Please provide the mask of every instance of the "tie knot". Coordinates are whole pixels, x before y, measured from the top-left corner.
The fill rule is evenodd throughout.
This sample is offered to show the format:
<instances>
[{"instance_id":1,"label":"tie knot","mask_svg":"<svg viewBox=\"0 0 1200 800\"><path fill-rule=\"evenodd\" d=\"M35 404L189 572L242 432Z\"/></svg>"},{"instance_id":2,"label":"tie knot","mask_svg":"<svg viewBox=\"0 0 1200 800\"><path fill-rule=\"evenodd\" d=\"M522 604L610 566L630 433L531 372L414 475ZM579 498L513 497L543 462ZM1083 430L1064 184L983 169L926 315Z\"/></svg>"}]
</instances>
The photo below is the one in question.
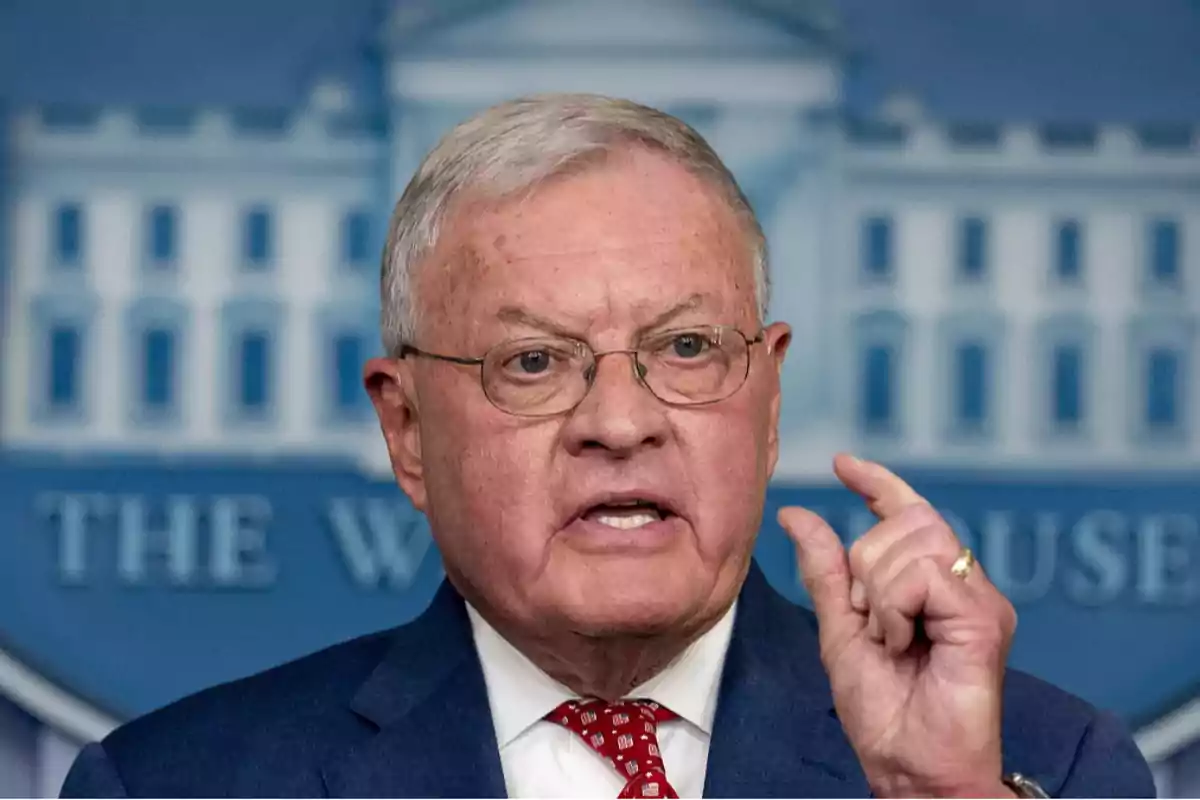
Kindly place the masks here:
<instances>
[{"instance_id":1,"label":"tie knot","mask_svg":"<svg viewBox=\"0 0 1200 800\"><path fill-rule=\"evenodd\" d=\"M608 702L595 698L581 698L562 703L556 709L546 716L547 719L571 727L577 721L585 725L607 724L610 728L614 727L619 728L627 725L651 723L656 727L657 723L676 719L677 715L659 703L643 699L625 699L613 702Z\"/></svg>"},{"instance_id":2,"label":"tie knot","mask_svg":"<svg viewBox=\"0 0 1200 800\"><path fill-rule=\"evenodd\" d=\"M657 723L677 718L673 712L653 701L636 699L608 702L594 698L583 698L562 703L545 718L574 732L596 752L610 761L627 783L618 797L678 797L667 781L657 736Z\"/></svg>"}]
</instances>

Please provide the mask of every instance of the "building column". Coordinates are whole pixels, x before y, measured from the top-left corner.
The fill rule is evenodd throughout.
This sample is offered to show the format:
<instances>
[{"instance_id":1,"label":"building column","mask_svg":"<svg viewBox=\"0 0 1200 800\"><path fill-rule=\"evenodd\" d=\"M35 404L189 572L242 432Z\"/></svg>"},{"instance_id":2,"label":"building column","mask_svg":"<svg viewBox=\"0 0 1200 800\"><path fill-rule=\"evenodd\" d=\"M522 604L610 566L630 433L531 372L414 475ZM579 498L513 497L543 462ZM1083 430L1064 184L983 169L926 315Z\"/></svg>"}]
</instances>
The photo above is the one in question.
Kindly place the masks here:
<instances>
[{"instance_id":1,"label":"building column","mask_svg":"<svg viewBox=\"0 0 1200 800\"><path fill-rule=\"evenodd\" d=\"M841 339L831 335L828 308L833 288L828 279L830 253L834 250L830 223L831 161L820 131L810 124L800 108L745 108L734 105L723 109L703 133L736 177L754 209L767 238L773 294L768 319L786 322L793 327L793 338L784 367L783 431L828 430L827 403L821 403L832 377L828 345Z\"/></svg>"},{"instance_id":2,"label":"building column","mask_svg":"<svg viewBox=\"0 0 1200 800\"><path fill-rule=\"evenodd\" d=\"M12 135L10 115L4 102L0 100L0 364L5 362L4 343L13 337L10 321L10 266L11 254L14 204L11 186L11 168L9 162L13 149L10 139ZM0 391L0 442L5 439L7 415L10 399ZM15 382L15 376L5 374L0 366L0 387Z\"/></svg>"},{"instance_id":3,"label":"building column","mask_svg":"<svg viewBox=\"0 0 1200 800\"><path fill-rule=\"evenodd\" d=\"M138 376L131 368L137 366L131 352L127 326L127 312L133 281L132 273L141 262L130 231L140 231L132 197L123 191L97 192L85 198L85 262L86 281L95 293L97 303L91 339L88 343L84 362L87 378L84 391L88 412L89 441L110 443L122 440L126 436L129 423L129 396Z\"/></svg>"},{"instance_id":4,"label":"building column","mask_svg":"<svg viewBox=\"0 0 1200 800\"><path fill-rule=\"evenodd\" d=\"M184 211L186 220L180 256L181 284L191 309L191 325L185 337L185 351L180 359L182 380L181 408L187 445L202 450L225 444L224 407L225 395L230 389L226 360L220 350L226 345L221 323L223 302L234 294L234 260L239 239L236 221L231 214L228 201L218 197L202 196L189 200ZM213 248L213 242L227 243L224 248Z\"/></svg>"}]
</instances>

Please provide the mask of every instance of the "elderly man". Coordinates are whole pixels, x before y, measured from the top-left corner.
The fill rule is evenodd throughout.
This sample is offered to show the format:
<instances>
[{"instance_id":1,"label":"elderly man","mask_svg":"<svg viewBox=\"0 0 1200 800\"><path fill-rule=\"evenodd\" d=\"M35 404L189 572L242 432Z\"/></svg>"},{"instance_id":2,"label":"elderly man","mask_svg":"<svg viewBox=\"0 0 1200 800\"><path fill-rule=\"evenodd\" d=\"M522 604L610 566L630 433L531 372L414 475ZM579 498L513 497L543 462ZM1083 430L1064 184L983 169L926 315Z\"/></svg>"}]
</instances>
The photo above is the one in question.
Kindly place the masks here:
<instances>
[{"instance_id":1,"label":"elderly man","mask_svg":"<svg viewBox=\"0 0 1200 800\"><path fill-rule=\"evenodd\" d=\"M786 509L779 519L794 541L816 615L775 595L751 559L776 458L781 366L790 341L786 324L766 324L768 281L763 233L731 174L697 133L670 116L623 100L569 95L528 98L494 107L457 127L427 157L396 207L382 269L385 357L369 363L366 376L400 487L429 520L449 578L426 612L407 626L337 646L255 677L201 693L130 724L82 752L63 793L74 796L521 796L544 797L846 796L1152 796L1148 767L1116 719L1031 677L1004 669L1015 613L928 503L882 466L840 456L833 469L880 519L847 553L829 526L806 509Z\"/></svg>"}]
</instances>

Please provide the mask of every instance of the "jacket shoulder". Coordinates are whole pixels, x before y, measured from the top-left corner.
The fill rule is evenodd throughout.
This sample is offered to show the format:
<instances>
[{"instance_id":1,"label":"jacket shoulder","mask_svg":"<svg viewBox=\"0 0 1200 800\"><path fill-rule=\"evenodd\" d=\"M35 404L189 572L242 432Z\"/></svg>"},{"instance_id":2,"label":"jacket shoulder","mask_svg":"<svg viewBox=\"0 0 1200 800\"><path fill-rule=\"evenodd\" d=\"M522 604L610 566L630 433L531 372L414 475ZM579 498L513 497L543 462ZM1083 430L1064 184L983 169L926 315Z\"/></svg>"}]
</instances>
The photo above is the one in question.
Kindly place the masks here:
<instances>
[{"instance_id":1,"label":"jacket shoulder","mask_svg":"<svg viewBox=\"0 0 1200 800\"><path fill-rule=\"evenodd\" d=\"M275 781L286 775L291 785L273 785L266 793L307 796L319 788L319 776L313 772L322 750L352 742L368 728L350 708L354 694L381 661L403 628L371 634L344 642L256 674L200 691L120 726L102 742L102 749L130 795L175 796L246 794L266 775Z\"/></svg>"}]
</instances>

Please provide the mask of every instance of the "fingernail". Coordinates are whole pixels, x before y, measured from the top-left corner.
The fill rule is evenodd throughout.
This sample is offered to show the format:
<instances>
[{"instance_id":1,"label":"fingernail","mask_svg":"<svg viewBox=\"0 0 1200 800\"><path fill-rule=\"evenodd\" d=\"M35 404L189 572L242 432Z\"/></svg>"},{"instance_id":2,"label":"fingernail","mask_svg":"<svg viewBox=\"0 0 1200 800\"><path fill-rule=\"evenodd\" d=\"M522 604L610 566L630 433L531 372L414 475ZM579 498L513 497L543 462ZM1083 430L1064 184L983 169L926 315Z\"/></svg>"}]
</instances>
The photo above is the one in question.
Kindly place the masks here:
<instances>
[{"instance_id":1,"label":"fingernail","mask_svg":"<svg viewBox=\"0 0 1200 800\"><path fill-rule=\"evenodd\" d=\"M857 611L862 611L866 609L867 601L865 585L860 581L856 579L852 582L850 594L850 602L852 607Z\"/></svg>"}]
</instances>

